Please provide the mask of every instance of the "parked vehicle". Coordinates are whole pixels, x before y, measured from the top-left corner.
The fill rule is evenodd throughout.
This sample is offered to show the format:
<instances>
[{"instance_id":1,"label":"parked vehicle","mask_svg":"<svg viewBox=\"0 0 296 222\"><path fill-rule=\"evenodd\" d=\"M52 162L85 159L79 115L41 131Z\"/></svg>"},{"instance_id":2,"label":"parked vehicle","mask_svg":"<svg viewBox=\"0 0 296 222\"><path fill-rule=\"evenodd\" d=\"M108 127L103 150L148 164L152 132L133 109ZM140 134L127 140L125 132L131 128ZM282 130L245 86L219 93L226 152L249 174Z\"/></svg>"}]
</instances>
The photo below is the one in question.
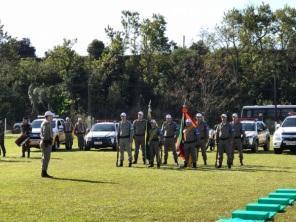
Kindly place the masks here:
<instances>
[{"instance_id":1,"label":"parked vehicle","mask_svg":"<svg viewBox=\"0 0 296 222\"><path fill-rule=\"evenodd\" d=\"M54 116L52 123L51 121L53 132L53 139L54 143L52 149L55 150L60 148L60 144L65 144L65 136L64 129L63 124L64 126L64 121L62 118L58 118L58 116ZM40 148L40 143L41 137L40 139L41 126L42 122L46 119L45 118L44 116L38 116L38 119L35 119L31 124L32 128L32 132L30 136L30 141L29 146L31 147Z\"/></svg>"},{"instance_id":2,"label":"parked vehicle","mask_svg":"<svg viewBox=\"0 0 296 222\"><path fill-rule=\"evenodd\" d=\"M270 133L263 121L249 120L243 120L242 122L241 120L242 126L246 136L244 141L243 142L243 148L246 149L251 149L253 152L257 152L259 146L263 146L264 150L264 151L268 151L270 148Z\"/></svg>"},{"instance_id":3,"label":"parked vehicle","mask_svg":"<svg viewBox=\"0 0 296 222\"><path fill-rule=\"evenodd\" d=\"M13 126L12 131L12 133L16 134L21 133L21 127L22 123L20 121L19 123L15 123Z\"/></svg>"},{"instance_id":4,"label":"parked vehicle","mask_svg":"<svg viewBox=\"0 0 296 222\"><path fill-rule=\"evenodd\" d=\"M90 150L91 148L95 148L112 147L114 151L115 150L116 150L117 139L117 135L118 123L110 122L101 122L93 125L92 127L85 137L86 150Z\"/></svg>"},{"instance_id":5,"label":"parked vehicle","mask_svg":"<svg viewBox=\"0 0 296 222\"><path fill-rule=\"evenodd\" d=\"M296 153L296 115L291 115L293 116L286 117L282 124L277 126L277 130L275 132L273 136L273 139L274 153L278 154L282 154L283 150L290 149L292 153Z\"/></svg>"}]
</instances>

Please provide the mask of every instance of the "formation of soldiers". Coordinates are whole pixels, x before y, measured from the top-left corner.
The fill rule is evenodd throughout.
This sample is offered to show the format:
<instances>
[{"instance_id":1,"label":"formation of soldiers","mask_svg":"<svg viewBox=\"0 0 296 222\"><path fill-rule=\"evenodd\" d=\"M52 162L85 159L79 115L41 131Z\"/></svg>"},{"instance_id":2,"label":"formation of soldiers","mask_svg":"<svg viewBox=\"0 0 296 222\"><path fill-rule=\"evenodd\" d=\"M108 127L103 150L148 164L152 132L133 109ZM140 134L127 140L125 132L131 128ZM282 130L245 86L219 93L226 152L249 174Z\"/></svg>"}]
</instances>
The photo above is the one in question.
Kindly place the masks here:
<instances>
[{"instance_id":1,"label":"formation of soldiers","mask_svg":"<svg viewBox=\"0 0 296 222\"><path fill-rule=\"evenodd\" d=\"M143 164L146 164L147 159L149 162L149 167L154 167L154 161L156 157L156 163L158 168L162 165L166 165L167 163L169 151L171 150L176 166L179 166L177 150L176 149L176 142L179 132L178 126L173 120L171 115L167 114L161 127L158 127L157 121L148 117L148 120L144 119L144 115L141 110L138 114L138 118L131 123L127 118L126 113L121 113L118 132L118 141L120 156L119 168L123 166L124 158L124 150L128 153L128 167L138 163L139 152L141 148L142 154ZM217 144L217 152L215 165L218 169L222 167L224 153L226 153L227 159L227 166L230 170L233 164L234 154L234 150L237 149L239 154L240 165L243 166L243 159L242 142L245 136L242 126L235 112L232 116L232 122L228 122L226 113L221 115L221 122L217 126L215 136L215 140ZM201 113L197 113L193 124L192 119L187 119L183 131L183 146L185 159L183 167L185 168L192 165L193 169L197 167L198 157L199 152L201 152L203 160L203 164L207 166L207 152L206 152L209 139L209 128ZM134 162L132 155L132 148L133 140L135 145ZM148 143L150 153L146 153L146 143ZM163 161L161 164L162 156L162 145L164 149L164 154ZM151 124L151 128L146 132L148 122ZM145 133L149 134L147 142L145 140Z\"/></svg>"},{"instance_id":2,"label":"formation of soldiers","mask_svg":"<svg viewBox=\"0 0 296 222\"><path fill-rule=\"evenodd\" d=\"M160 128L155 120L148 116L148 120L144 119L144 115L141 110L138 114L138 118L131 123L127 118L126 113L120 113L121 121L119 122L117 138L119 157L119 167L123 167L124 157L125 150L128 155L128 167L138 163L139 154L141 149L143 164L149 163L149 167L154 167L154 161L159 169L163 165L167 165L168 161L169 151L172 152L174 163L179 167L179 157L177 152L176 141L179 134L179 130L177 124L173 120L171 115L167 114ZM238 150L240 165L243 166L243 153L242 142L245 137L245 133L236 113L232 114L232 122L228 122L226 113L221 115L221 123L218 124L215 131L215 139L217 146L217 152L215 165L218 169L222 167L224 153L226 153L227 159L227 166L230 170L233 164L234 154L234 149ZM207 147L209 139L209 128L201 113L197 113L194 120L186 119L183 131L183 139L184 163L183 168L191 166L196 169L199 153L201 152L203 160L203 164L207 166ZM52 177L46 173L50 159L53 142L53 133L51 124L54 114L48 110L45 114L45 119L41 126L41 140L40 145L42 153L42 166L41 177ZM66 149L71 150L73 145L73 132L77 136L79 149L83 150L85 146L84 137L86 133L86 128L80 117L74 127L68 117L67 117L64 126L66 141ZM0 119L0 144L3 156L5 158L6 152L4 141L4 123ZM32 130L28 118L24 118L21 127L22 134L29 136ZM22 157L25 157L26 151L28 159L30 156L30 149L27 142L22 145ZM134 157L132 155L132 145L134 141L135 146ZM146 145L150 146L147 153ZM164 157L162 151L162 145L164 149Z\"/></svg>"}]
</instances>

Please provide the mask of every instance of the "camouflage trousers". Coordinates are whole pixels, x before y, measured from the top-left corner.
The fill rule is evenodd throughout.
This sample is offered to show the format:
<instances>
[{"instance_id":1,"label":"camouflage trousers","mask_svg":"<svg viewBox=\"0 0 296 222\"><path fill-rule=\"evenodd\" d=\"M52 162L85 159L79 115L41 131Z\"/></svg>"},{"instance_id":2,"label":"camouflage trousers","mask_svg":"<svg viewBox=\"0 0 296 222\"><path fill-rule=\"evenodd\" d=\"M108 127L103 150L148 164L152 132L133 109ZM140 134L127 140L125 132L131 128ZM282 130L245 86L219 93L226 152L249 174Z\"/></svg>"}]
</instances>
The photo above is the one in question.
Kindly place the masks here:
<instances>
[{"instance_id":1,"label":"camouflage trousers","mask_svg":"<svg viewBox=\"0 0 296 222\"><path fill-rule=\"evenodd\" d=\"M124 161L124 151L127 151L128 155L128 158L129 162L132 162L132 153L130 141L130 138L120 138L119 141L119 145L120 157L120 161Z\"/></svg>"},{"instance_id":2,"label":"camouflage trousers","mask_svg":"<svg viewBox=\"0 0 296 222\"><path fill-rule=\"evenodd\" d=\"M232 157L232 161L234 160L234 156L235 148L237 148L239 156L240 161L244 160L243 159L243 148L241 138L236 138L238 139L234 139L233 142L233 146L231 151Z\"/></svg>"},{"instance_id":3,"label":"camouflage trousers","mask_svg":"<svg viewBox=\"0 0 296 222\"><path fill-rule=\"evenodd\" d=\"M135 145L135 149L134 158L136 162L138 159L139 151L141 147L142 155L143 159L145 159L145 155L147 159L148 157L146 156L145 141L145 136L135 136L134 139Z\"/></svg>"},{"instance_id":4,"label":"camouflage trousers","mask_svg":"<svg viewBox=\"0 0 296 222\"><path fill-rule=\"evenodd\" d=\"M150 164L153 164L154 163L154 159L156 156L156 161L159 166L160 164L160 152L159 141L151 141L149 145L150 151Z\"/></svg>"},{"instance_id":5,"label":"camouflage trousers","mask_svg":"<svg viewBox=\"0 0 296 222\"><path fill-rule=\"evenodd\" d=\"M174 157L174 161L177 162L178 157L177 155L175 143L175 139L173 138L165 138L164 141L164 161L166 162L168 158L168 152L170 148L172 152Z\"/></svg>"},{"instance_id":6,"label":"camouflage trousers","mask_svg":"<svg viewBox=\"0 0 296 222\"><path fill-rule=\"evenodd\" d=\"M197 153L196 146L196 142L188 143L185 142L184 144L185 158L185 163L188 164L189 164L189 159L191 153L192 162L195 163L196 163L197 159Z\"/></svg>"},{"instance_id":7,"label":"camouflage trousers","mask_svg":"<svg viewBox=\"0 0 296 222\"><path fill-rule=\"evenodd\" d=\"M222 165L224 152L226 152L227 156L227 164L232 164L232 154L231 149L232 151L231 143L230 139L226 139L228 140L220 140L219 142L218 149L217 153L218 151L218 161L217 159L218 165Z\"/></svg>"}]
</instances>

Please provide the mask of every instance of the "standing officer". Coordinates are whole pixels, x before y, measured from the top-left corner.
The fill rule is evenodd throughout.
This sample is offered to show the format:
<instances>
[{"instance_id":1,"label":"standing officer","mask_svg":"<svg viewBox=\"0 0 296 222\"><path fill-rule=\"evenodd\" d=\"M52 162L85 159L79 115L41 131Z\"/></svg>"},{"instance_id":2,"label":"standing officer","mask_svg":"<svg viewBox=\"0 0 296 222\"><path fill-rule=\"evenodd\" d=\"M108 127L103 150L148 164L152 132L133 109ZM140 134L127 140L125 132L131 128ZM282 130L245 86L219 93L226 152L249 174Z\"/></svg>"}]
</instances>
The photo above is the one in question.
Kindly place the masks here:
<instances>
[{"instance_id":1,"label":"standing officer","mask_svg":"<svg viewBox=\"0 0 296 222\"><path fill-rule=\"evenodd\" d=\"M233 146L231 151L232 153L232 162L234 159L234 154L235 148L237 148L239 155L240 163L242 167L243 165L243 158L242 141L243 141L245 137L245 133L240 122L236 113L235 112L232 116L233 121L232 122L231 124L233 132Z\"/></svg>"},{"instance_id":2,"label":"standing officer","mask_svg":"<svg viewBox=\"0 0 296 222\"><path fill-rule=\"evenodd\" d=\"M217 168L221 168L223 160L223 155L225 151L227 155L227 165L230 170L232 163L232 156L231 151L232 147L231 143L232 139L232 129L231 125L227 122L227 116L226 114L222 114L221 117L221 122L218 126L217 128L216 139L218 146L218 151L217 149L218 155L218 161Z\"/></svg>"},{"instance_id":3,"label":"standing officer","mask_svg":"<svg viewBox=\"0 0 296 222\"><path fill-rule=\"evenodd\" d=\"M45 119L42 123L41 126L41 131L40 135L41 139L40 145L42 152L42 168L41 177L45 177L49 178L53 177L47 174L48 165L50 160L53 142L53 133L51 124L54 114L50 111L46 111L44 117L45 115Z\"/></svg>"},{"instance_id":4,"label":"standing officer","mask_svg":"<svg viewBox=\"0 0 296 222\"><path fill-rule=\"evenodd\" d=\"M135 149L134 160L133 164L137 164L138 157L139 153L140 146L141 146L143 162L146 164L146 160L145 159L146 155L145 142L145 138L146 126L147 122L143 118L144 115L142 111L138 112L138 119L134 120L133 125L134 133Z\"/></svg>"},{"instance_id":5,"label":"standing officer","mask_svg":"<svg viewBox=\"0 0 296 222\"><path fill-rule=\"evenodd\" d=\"M32 129L31 124L29 122L27 117L24 117L23 120L23 122L21 126L21 132L22 134L28 136L26 137L30 137L30 136ZM22 157L25 157L25 153L27 150L27 155L28 159L30 157L30 153L29 140L27 142L22 145Z\"/></svg>"},{"instance_id":6,"label":"standing officer","mask_svg":"<svg viewBox=\"0 0 296 222\"><path fill-rule=\"evenodd\" d=\"M192 121L190 119L186 119L186 126L184 130L183 131L184 139L184 143L185 157L184 168L186 168L188 166L189 162L189 157L191 153L193 169L194 168L196 168L197 156L196 146L198 137L198 129L192 125Z\"/></svg>"},{"instance_id":7,"label":"standing officer","mask_svg":"<svg viewBox=\"0 0 296 222\"><path fill-rule=\"evenodd\" d=\"M124 156L124 151L126 150L128 154L129 166L130 168L132 165L132 155L131 146L133 135L133 129L132 125L130 121L127 121L126 114L127 113L121 113L120 118L121 116L121 120L119 123L118 133L119 143L120 159L120 163L119 167L121 167L123 166Z\"/></svg>"},{"instance_id":8,"label":"standing officer","mask_svg":"<svg viewBox=\"0 0 296 222\"><path fill-rule=\"evenodd\" d=\"M2 150L2 154L4 158L6 155L5 140L4 142L5 132L5 125L3 121L4 120L0 120L0 145ZM0 153L1 155L1 151L0 149Z\"/></svg>"},{"instance_id":9,"label":"standing officer","mask_svg":"<svg viewBox=\"0 0 296 222\"><path fill-rule=\"evenodd\" d=\"M164 160L163 164L165 165L167 164L168 154L169 149L171 149L173 153L174 159L175 162L177 166L179 165L178 162L178 158L175 145L175 141L178 133L178 131L176 123L172 121L172 118L170 114L167 114L166 117L166 121L163 123L161 131L164 139Z\"/></svg>"},{"instance_id":10,"label":"standing officer","mask_svg":"<svg viewBox=\"0 0 296 222\"><path fill-rule=\"evenodd\" d=\"M78 144L79 150L83 150L85 145L84 138L85 132L86 134L86 130L85 126L82 121L82 117L81 119L79 116L78 121L75 125L74 129L74 133L77 137L78 141Z\"/></svg>"},{"instance_id":11,"label":"standing officer","mask_svg":"<svg viewBox=\"0 0 296 222\"><path fill-rule=\"evenodd\" d=\"M157 123L155 120L151 120L150 122L151 124L151 128L149 134L150 135L149 139L150 157L150 163L149 167L154 167L154 159L156 155L157 168L160 168L161 161L160 158L160 148L159 144L161 135L161 132L160 127L159 129Z\"/></svg>"},{"instance_id":12,"label":"standing officer","mask_svg":"<svg viewBox=\"0 0 296 222\"><path fill-rule=\"evenodd\" d=\"M66 148L67 150L71 150L72 149L73 141L72 133L73 131L73 127L72 122L71 122L69 117L66 117L66 120L64 124L65 138L65 142Z\"/></svg>"},{"instance_id":13,"label":"standing officer","mask_svg":"<svg viewBox=\"0 0 296 222\"><path fill-rule=\"evenodd\" d=\"M204 163L204 165L207 165L207 155L206 153L207 145L209 137L209 128L205 121L204 120L203 116L201 113L197 113L196 115L197 123L197 129L199 133L199 136L197 144L197 161L198 159L199 149L201 149L203 159Z\"/></svg>"}]
</instances>

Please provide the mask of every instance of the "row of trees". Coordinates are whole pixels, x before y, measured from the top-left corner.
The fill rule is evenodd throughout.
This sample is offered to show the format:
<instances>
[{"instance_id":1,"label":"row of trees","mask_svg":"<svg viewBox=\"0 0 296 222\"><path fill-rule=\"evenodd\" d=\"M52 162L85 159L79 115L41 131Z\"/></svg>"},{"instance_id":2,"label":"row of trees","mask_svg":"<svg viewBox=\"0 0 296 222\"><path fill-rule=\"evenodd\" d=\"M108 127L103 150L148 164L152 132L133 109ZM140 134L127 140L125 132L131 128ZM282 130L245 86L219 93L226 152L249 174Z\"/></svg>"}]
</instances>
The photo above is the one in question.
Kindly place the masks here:
<instances>
[{"instance_id":1,"label":"row of trees","mask_svg":"<svg viewBox=\"0 0 296 222\"><path fill-rule=\"evenodd\" d=\"M155 14L150 18L141 18L138 12L123 11L121 18L122 30L115 30L109 25L105 30L110 42L107 46L101 41L95 40L88 45L89 56L80 56L73 49L76 40L66 40L61 44L46 52L44 58L37 58L29 39L18 40L5 33L3 26L0 26L0 97L0 116L8 118L9 122L19 121L24 115L35 116L49 109L61 115L90 115L98 119L106 119L117 118L120 112L125 111L134 117L137 111L147 109L147 104L151 99L154 115L158 118L162 118L164 113L170 112L178 118L180 107L185 99L192 112L205 112L211 123L220 112L239 111L243 105L262 104L273 104L273 83L277 79L278 103L287 104L296 104L296 9L286 6L273 12L269 5L263 4L257 7L249 6L242 10L234 9L226 12L222 22L213 32L202 31L200 40L192 44L189 48L179 47L166 36L166 21L162 15Z\"/></svg>"}]
</instances>

